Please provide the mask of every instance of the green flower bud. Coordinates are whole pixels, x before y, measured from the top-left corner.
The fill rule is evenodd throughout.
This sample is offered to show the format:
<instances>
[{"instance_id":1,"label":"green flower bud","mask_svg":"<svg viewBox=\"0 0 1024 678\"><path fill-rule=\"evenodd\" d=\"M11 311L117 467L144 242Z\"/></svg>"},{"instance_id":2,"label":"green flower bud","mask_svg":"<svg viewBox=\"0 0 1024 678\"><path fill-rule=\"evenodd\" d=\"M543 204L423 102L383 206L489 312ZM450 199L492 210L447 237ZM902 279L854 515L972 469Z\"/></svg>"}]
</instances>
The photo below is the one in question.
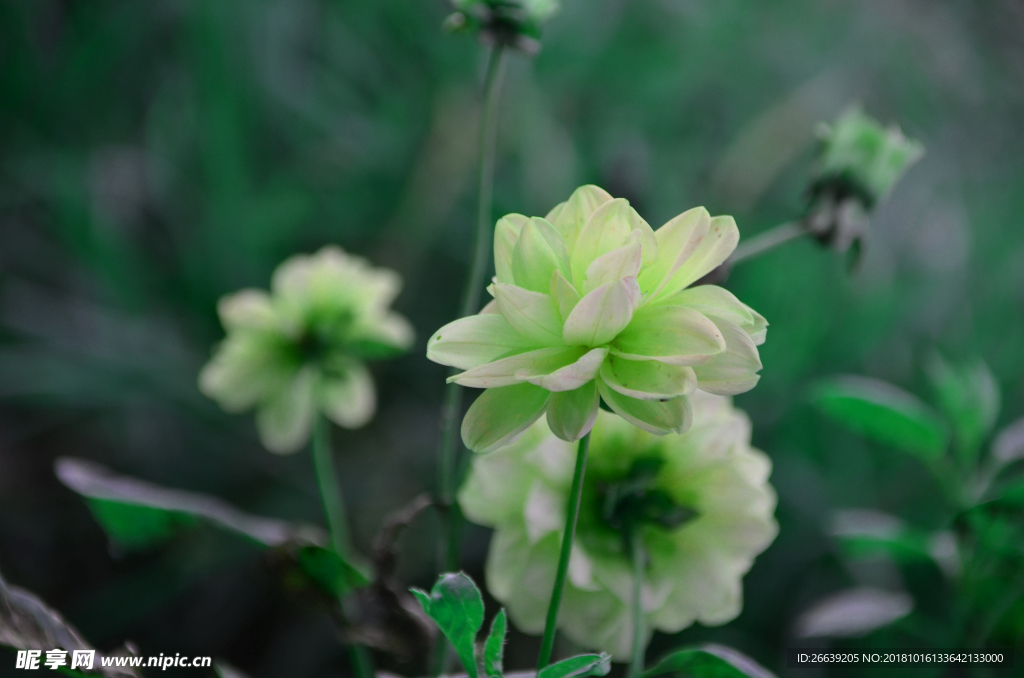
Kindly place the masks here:
<instances>
[{"instance_id":1,"label":"green flower bud","mask_svg":"<svg viewBox=\"0 0 1024 678\"><path fill-rule=\"evenodd\" d=\"M765 454L750 447L750 423L744 413L733 408L729 398L697 393L693 398L695 424L684 435L653 436L602 410L593 429L577 528L558 626L577 645L611 653L619 662L628 659L632 643L632 564L626 536L638 530L647 561L642 598L648 640L654 629L673 634L698 621L706 625L721 625L737 617L742 607L742 577L777 534L776 495L768 480L772 464ZM505 605L516 627L527 633L541 633L556 571L567 500L573 476L575 447L552 436L541 420L513 444L489 455L476 455L459 496L460 507L471 521L495 528L485 568L488 590Z\"/></svg>"},{"instance_id":2,"label":"green flower bud","mask_svg":"<svg viewBox=\"0 0 1024 678\"><path fill-rule=\"evenodd\" d=\"M475 32L489 42L510 45L530 54L536 53L539 48L540 27L559 7L558 0L451 0L456 11L445 20L444 29L453 32Z\"/></svg>"},{"instance_id":3,"label":"green flower bud","mask_svg":"<svg viewBox=\"0 0 1024 678\"><path fill-rule=\"evenodd\" d=\"M362 360L396 354L412 346L413 330L405 319L388 308L402 286L400 277L389 269L374 269L364 259L347 254L338 247L328 246L313 255L296 255L281 263L273 274L271 294L251 288L220 299L217 310L227 334L199 375L199 389L230 413L256 408L256 426L263 444L274 453L293 453L307 442L317 411L344 428L356 428L368 422L376 408L374 383Z\"/></svg>"},{"instance_id":4,"label":"green flower bud","mask_svg":"<svg viewBox=\"0 0 1024 678\"><path fill-rule=\"evenodd\" d=\"M469 409L462 427L463 441L473 451L488 452L512 441L545 412L552 432L565 441L578 440L593 427L600 401L628 421L655 434L686 431L691 421L690 395L698 389L724 396L745 392L757 383L761 364L757 348L765 339L767 321L726 290L713 286L688 287L726 260L738 242L738 230L731 216L711 217L704 208L692 208L654 231L623 199L615 199L597 186L583 186L544 218L508 214L496 224L494 254L497 275L488 290L495 298L477 315L457 320L434 333L427 345L427 358L465 371L448 379L462 385L487 389Z\"/></svg>"}]
</instances>

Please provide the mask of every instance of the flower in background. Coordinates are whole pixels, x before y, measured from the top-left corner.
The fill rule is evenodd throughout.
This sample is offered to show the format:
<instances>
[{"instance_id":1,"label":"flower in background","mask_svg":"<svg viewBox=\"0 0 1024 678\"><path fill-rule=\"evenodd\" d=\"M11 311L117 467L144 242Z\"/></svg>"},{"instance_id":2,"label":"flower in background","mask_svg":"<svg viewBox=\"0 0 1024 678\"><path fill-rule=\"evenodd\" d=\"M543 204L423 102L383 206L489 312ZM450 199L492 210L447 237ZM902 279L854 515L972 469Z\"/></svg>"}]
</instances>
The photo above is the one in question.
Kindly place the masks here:
<instances>
[{"instance_id":1,"label":"flower in background","mask_svg":"<svg viewBox=\"0 0 1024 678\"><path fill-rule=\"evenodd\" d=\"M577 645L609 652L617 659L626 660L632 645L632 566L626 535L636 529L648 559L642 597L648 640L654 629L673 634L697 621L707 625L721 625L736 617L742 608L742 578L756 557L773 541L778 529L773 516L777 496L768 481L772 464L764 453L750 447L750 423L744 413L733 408L730 398L695 394L695 424L685 434L656 437L602 411L593 432L577 530L559 621L560 629ZM512 445L489 455L476 456L458 499L468 519L495 529L486 565L487 588L507 607L514 623L526 633L542 632L559 555L560 541L574 465L573 446L551 435L542 421L537 423Z\"/></svg>"},{"instance_id":2,"label":"flower in background","mask_svg":"<svg viewBox=\"0 0 1024 678\"><path fill-rule=\"evenodd\" d=\"M497 276L488 291L496 298L477 315L454 321L435 332L428 343L427 358L465 371L450 378L461 385L488 389L473 403L463 422L462 439L472 451L488 452L512 441L545 412L551 430L565 441L577 440L592 428L601 402L628 421L655 434L685 431L691 423L690 395L698 389L724 396L745 392L757 383L761 366L757 346L765 340L767 322L725 289L710 285L689 287L723 262L740 239L734 220L729 216L711 217L702 206L682 213L655 231L622 199L615 199L597 186L583 186L543 218L509 214L496 224L494 253Z\"/></svg>"},{"instance_id":3,"label":"flower in background","mask_svg":"<svg viewBox=\"0 0 1024 678\"><path fill-rule=\"evenodd\" d=\"M445 21L445 28L452 32L475 32L488 42L511 45L528 54L535 54L539 49L540 26L559 9L559 0L451 0L455 10Z\"/></svg>"},{"instance_id":4,"label":"flower in background","mask_svg":"<svg viewBox=\"0 0 1024 678\"><path fill-rule=\"evenodd\" d=\"M314 417L319 412L344 428L356 428L368 422L376 409L375 385L362 360L396 354L412 346L413 330L406 320L388 308L401 288L401 279L393 270L372 268L366 260L348 254L336 246L326 246L314 255L296 255L281 263L272 275L271 294L250 288L222 298L217 309L227 335L198 377L201 391L231 413L255 407L257 428L263 445L275 453L293 453L308 441Z\"/></svg>"}]
</instances>

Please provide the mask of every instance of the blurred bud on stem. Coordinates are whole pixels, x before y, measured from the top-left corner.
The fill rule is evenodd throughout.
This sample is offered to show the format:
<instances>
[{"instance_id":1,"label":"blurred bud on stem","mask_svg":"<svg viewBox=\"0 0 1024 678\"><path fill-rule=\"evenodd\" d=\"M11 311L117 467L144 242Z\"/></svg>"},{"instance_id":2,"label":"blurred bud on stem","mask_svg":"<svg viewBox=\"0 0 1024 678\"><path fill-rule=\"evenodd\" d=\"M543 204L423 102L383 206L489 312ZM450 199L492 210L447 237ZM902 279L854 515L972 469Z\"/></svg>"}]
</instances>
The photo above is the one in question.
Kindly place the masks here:
<instances>
[{"instance_id":1,"label":"blurred bud on stem","mask_svg":"<svg viewBox=\"0 0 1024 678\"><path fill-rule=\"evenodd\" d=\"M445 19L443 27L446 31L454 33L468 32L475 33L485 42L510 46L530 55L539 52L541 24L557 11L559 4L557 0L452 0L455 11Z\"/></svg>"}]
</instances>

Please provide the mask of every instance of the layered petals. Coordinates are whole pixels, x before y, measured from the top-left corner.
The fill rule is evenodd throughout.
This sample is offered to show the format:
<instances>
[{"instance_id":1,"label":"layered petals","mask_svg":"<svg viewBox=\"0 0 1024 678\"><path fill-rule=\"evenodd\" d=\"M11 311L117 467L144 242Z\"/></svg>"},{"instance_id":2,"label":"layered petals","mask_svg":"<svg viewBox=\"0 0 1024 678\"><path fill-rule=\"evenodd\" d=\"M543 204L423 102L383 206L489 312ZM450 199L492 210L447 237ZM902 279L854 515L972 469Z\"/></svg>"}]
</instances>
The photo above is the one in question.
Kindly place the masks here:
<instances>
[{"instance_id":1,"label":"layered petals","mask_svg":"<svg viewBox=\"0 0 1024 678\"><path fill-rule=\"evenodd\" d=\"M629 326L616 337L612 350L614 354L638 360L654 360L679 365L697 365L708 361L726 349L726 343L721 331L713 321L697 311L680 306L647 306L636 312Z\"/></svg>"},{"instance_id":2,"label":"layered petals","mask_svg":"<svg viewBox=\"0 0 1024 678\"><path fill-rule=\"evenodd\" d=\"M514 385L487 389L476 399L464 418L461 431L463 441L466 447L476 452L490 452L512 442L540 417L546 406L550 393L542 388L527 382Z\"/></svg>"},{"instance_id":3,"label":"layered petals","mask_svg":"<svg viewBox=\"0 0 1024 678\"><path fill-rule=\"evenodd\" d=\"M482 313L460 319L446 325L433 334L427 345L427 358L435 362L466 370L494 361L511 353L524 352L537 347L537 344L515 330L501 313Z\"/></svg>"}]
</instances>

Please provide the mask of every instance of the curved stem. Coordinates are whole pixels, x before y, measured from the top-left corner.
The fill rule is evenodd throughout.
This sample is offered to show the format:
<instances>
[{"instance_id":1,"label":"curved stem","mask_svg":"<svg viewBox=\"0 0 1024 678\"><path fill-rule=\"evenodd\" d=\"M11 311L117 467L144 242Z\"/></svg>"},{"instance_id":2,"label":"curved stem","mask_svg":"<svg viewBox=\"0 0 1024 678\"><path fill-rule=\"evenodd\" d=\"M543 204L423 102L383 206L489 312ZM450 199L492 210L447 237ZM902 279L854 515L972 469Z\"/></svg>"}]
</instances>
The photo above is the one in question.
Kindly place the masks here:
<instances>
[{"instance_id":1,"label":"curved stem","mask_svg":"<svg viewBox=\"0 0 1024 678\"><path fill-rule=\"evenodd\" d=\"M632 610L633 630L632 651L627 678L639 678L644 669L645 635L642 595L646 558L639 529L631 529L630 547L633 569L633 591Z\"/></svg>"},{"instance_id":2,"label":"curved stem","mask_svg":"<svg viewBox=\"0 0 1024 678\"><path fill-rule=\"evenodd\" d=\"M808 233L806 227L798 220L781 224L757 235L738 246L728 260L728 264L734 264L761 255L782 244Z\"/></svg>"},{"instance_id":3,"label":"curved stem","mask_svg":"<svg viewBox=\"0 0 1024 678\"><path fill-rule=\"evenodd\" d=\"M549 665L556 631L558 615L576 529L590 437L589 431L579 442L574 473L566 515L566 520L554 585L548 609L544 634L542 641L537 667L538 672Z\"/></svg>"},{"instance_id":4,"label":"curved stem","mask_svg":"<svg viewBox=\"0 0 1024 678\"><path fill-rule=\"evenodd\" d=\"M314 422L311 445L315 471L322 502L325 510L332 546L336 553L344 559L348 557L350 546L347 519L343 495L336 474L330 440L330 422L322 416L317 415ZM358 678L373 678L374 673L372 657L366 647L356 644L349 644L348 651L353 671ZM341 618L343 623L347 616L345 600L339 600Z\"/></svg>"}]
</instances>

